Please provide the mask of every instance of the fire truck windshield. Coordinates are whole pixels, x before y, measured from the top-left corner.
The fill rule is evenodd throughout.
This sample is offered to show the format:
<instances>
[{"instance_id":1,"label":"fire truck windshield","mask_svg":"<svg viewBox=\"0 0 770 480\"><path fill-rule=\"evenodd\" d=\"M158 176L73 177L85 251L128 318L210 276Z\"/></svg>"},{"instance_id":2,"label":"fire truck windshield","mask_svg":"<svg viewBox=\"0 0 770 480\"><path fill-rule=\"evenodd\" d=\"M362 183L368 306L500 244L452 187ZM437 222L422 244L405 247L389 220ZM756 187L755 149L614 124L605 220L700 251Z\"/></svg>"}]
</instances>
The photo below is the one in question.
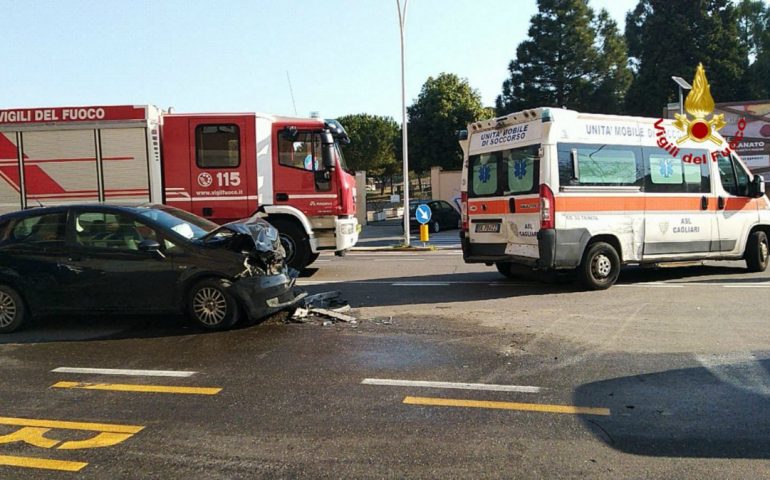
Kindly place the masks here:
<instances>
[{"instance_id":1,"label":"fire truck windshield","mask_svg":"<svg viewBox=\"0 0 770 480\"><path fill-rule=\"evenodd\" d=\"M344 171L352 174L347 165L341 148L338 142L335 142L335 149L338 159L339 165Z\"/></svg>"}]
</instances>

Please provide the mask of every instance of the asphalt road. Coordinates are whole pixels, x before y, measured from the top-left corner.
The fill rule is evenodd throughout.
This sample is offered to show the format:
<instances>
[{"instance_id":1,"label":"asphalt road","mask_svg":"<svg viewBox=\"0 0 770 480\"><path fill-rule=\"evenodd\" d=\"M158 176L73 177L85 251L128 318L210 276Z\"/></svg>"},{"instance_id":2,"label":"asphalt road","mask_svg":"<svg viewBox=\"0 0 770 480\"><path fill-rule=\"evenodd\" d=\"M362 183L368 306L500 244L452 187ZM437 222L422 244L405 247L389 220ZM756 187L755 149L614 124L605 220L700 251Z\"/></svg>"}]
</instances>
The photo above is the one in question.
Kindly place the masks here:
<instances>
[{"instance_id":1,"label":"asphalt road","mask_svg":"<svg viewBox=\"0 0 770 480\"><path fill-rule=\"evenodd\" d=\"M0 478L663 478L770 478L770 331L767 327L770 274L747 274L740 263L655 270L627 269L616 286L604 292L585 292L572 283L546 283L530 278L506 280L490 267L465 265L457 250L413 254L359 252L340 259L324 255L300 284L311 292L340 290L351 303L358 324L283 324L279 319L222 333L198 334L178 318L49 318L0 339L0 379L3 407L0 427L0 463L26 466L0 466ZM61 367L155 370L127 375L55 370Z\"/></svg>"}]
</instances>

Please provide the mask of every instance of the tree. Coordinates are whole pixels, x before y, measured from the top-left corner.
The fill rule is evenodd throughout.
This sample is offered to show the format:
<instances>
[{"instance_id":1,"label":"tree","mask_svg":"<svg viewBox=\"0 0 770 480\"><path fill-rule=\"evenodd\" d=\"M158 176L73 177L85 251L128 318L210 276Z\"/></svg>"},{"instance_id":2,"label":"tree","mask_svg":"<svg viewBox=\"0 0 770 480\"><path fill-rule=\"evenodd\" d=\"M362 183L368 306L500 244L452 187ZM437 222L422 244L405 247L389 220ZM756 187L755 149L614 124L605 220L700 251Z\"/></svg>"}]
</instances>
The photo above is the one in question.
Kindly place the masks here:
<instances>
[{"instance_id":1,"label":"tree","mask_svg":"<svg viewBox=\"0 0 770 480\"><path fill-rule=\"evenodd\" d=\"M616 23L605 9L602 9L596 19L594 26L597 37L597 49L599 53L595 71L598 78L594 84L595 88L590 99L589 111L613 114L619 114L624 112L625 97L633 79L633 75L628 67L627 44Z\"/></svg>"},{"instance_id":2,"label":"tree","mask_svg":"<svg viewBox=\"0 0 770 480\"><path fill-rule=\"evenodd\" d=\"M631 77L627 67L626 44L616 24L603 9L597 17L589 7L587 0L538 0L538 13L531 18L529 37L517 47L516 58L509 63L510 76L503 84L502 94L497 98L496 107L499 115L537 106L569 107L581 110L609 113L619 113Z\"/></svg>"},{"instance_id":3,"label":"tree","mask_svg":"<svg viewBox=\"0 0 770 480\"><path fill-rule=\"evenodd\" d=\"M366 170L372 177L383 176L391 165L395 165L396 161L394 145L396 138L400 138L400 127L391 117L377 116L363 113L343 116L337 119L345 128L351 140L350 144L342 146L346 161L352 170Z\"/></svg>"},{"instance_id":4,"label":"tree","mask_svg":"<svg viewBox=\"0 0 770 480\"><path fill-rule=\"evenodd\" d=\"M635 10L628 14L626 20L626 35L629 45L629 54L636 69L635 77L627 96L626 105L630 113L651 116L660 116L667 103L678 100L678 92L670 76L692 77L698 63L702 62L706 68L712 89L718 101L744 100L746 89L744 78L748 63L746 47L742 44L738 28L737 10L730 0L696 0L686 1L654 0L639 0Z\"/></svg>"},{"instance_id":5,"label":"tree","mask_svg":"<svg viewBox=\"0 0 770 480\"><path fill-rule=\"evenodd\" d=\"M770 5L766 6L761 0L743 0L738 6L738 25L742 44L748 52L750 64L744 81L748 95L747 100L754 99L763 99L770 98L770 54Z\"/></svg>"},{"instance_id":6,"label":"tree","mask_svg":"<svg viewBox=\"0 0 770 480\"><path fill-rule=\"evenodd\" d=\"M469 123L478 120L490 118L494 112L482 106L480 94L469 85L468 81L453 74L441 73L437 78L429 77L423 85L417 100L408 108L409 122L408 126L410 167L419 174L427 171L435 165L448 169L460 169L462 162L462 154L457 137L457 132L466 128Z\"/></svg>"}]
</instances>

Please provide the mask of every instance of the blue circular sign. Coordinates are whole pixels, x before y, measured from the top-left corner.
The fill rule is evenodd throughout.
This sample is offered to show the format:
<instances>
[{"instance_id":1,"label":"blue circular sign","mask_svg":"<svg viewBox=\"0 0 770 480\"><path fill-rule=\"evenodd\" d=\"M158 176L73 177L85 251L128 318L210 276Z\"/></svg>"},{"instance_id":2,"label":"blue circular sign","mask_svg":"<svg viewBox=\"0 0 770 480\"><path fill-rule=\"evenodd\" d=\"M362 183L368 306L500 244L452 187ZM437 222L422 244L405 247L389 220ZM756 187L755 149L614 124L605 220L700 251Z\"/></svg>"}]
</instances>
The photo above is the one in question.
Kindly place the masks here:
<instances>
[{"instance_id":1,"label":"blue circular sign","mask_svg":"<svg viewBox=\"0 0 770 480\"><path fill-rule=\"evenodd\" d=\"M430 220L432 216L432 212L430 208L427 204L419 204L416 209L415 214L417 221L421 224L427 224Z\"/></svg>"}]
</instances>

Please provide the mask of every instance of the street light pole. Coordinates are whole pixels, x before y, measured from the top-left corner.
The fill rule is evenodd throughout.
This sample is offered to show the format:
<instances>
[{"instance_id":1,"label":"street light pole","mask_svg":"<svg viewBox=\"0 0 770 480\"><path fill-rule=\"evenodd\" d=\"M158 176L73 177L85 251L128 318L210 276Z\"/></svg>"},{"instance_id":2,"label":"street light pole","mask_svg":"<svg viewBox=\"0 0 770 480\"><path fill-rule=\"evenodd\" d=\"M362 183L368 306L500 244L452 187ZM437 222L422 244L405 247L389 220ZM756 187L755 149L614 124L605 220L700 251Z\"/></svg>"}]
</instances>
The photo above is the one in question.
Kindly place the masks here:
<instances>
[{"instance_id":1,"label":"street light pole","mask_svg":"<svg viewBox=\"0 0 770 480\"><path fill-rule=\"evenodd\" d=\"M679 99L680 115L684 115L684 99L683 90L691 90L692 86L685 80L681 77L675 76L671 76L672 80L678 85L679 89Z\"/></svg>"},{"instance_id":2,"label":"street light pole","mask_svg":"<svg viewBox=\"0 0 770 480\"><path fill-rule=\"evenodd\" d=\"M409 191L408 164L408 142L405 83L405 61L404 32L408 0L404 0L403 12L400 0L396 0L399 18L401 54L401 78L402 100L402 141L403 163L403 201L404 205L403 212L404 246L409 247L410 245Z\"/></svg>"}]
</instances>

